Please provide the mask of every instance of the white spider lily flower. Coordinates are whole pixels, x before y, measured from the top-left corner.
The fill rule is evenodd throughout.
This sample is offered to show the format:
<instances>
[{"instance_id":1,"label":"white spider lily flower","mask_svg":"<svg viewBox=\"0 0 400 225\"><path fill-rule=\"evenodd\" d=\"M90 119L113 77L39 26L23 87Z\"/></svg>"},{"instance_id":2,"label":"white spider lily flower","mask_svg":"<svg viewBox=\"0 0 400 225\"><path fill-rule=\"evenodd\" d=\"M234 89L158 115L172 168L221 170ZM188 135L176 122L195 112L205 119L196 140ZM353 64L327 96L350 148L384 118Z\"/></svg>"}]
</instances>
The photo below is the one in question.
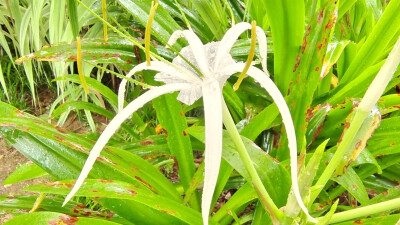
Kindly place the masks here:
<instances>
[{"instance_id":1,"label":"white spider lily flower","mask_svg":"<svg viewBox=\"0 0 400 225\"><path fill-rule=\"evenodd\" d=\"M170 45L174 44L179 37L187 38L189 45L180 51L180 55L193 65L190 65L179 56L173 59L172 64L153 60L149 66L144 63L137 65L125 76L130 77L140 70L151 70L160 72L155 76L155 80L165 82L164 86L154 87L133 101L123 108L124 96L127 80L123 80L120 85L118 95L118 104L119 112L105 129L92 149L80 175L73 188L66 198L64 204L69 201L82 185L98 156L111 137L128 117L146 103L159 96L176 91L180 92L177 99L183 103L190 105L203 96L205 119L205 166L204 183L201 206L202 210L203 224L208 224L211 203L219 172L222 152L222 103L223 99L222 88L227 80L232 74L243 71L245 64L241 62L235 62L230 53L231 48L241 33L252 28L249 23L242 22L235 25L227 31L222 40L218 42L212 42L204 45L192 30L178 31L174 32L169 41ZM269 77L266 66L267 46L265 32L258 26L256 30L262 64L264 72L253 66L249 68L247 75L251 76L267 90L277 105L282 117L288 135L291 163L292 187L298 202L303 211L309 216L307 209L304 205L299 192L297 177L297 147L293 122L289 110L283 97L274 83ZM190 66L196 67L197 71Z\"/></svg>"}]
</instances>

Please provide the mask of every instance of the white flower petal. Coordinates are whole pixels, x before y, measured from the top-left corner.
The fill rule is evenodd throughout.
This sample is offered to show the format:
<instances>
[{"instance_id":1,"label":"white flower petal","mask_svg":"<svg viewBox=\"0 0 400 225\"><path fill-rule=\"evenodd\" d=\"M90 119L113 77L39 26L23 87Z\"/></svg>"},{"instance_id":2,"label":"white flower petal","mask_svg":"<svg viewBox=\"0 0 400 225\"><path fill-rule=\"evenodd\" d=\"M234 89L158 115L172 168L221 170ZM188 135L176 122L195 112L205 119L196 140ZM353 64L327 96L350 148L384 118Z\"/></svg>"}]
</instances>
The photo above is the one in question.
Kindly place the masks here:
<instances>
[{"instance_id":1,"label":"white flower petal","mask_svg":"<svg viewBox=\"0 0 400 225\"><path fill-rule=\"evenodd\" d=\"M191 105L202 96L202 90L200 85L190 85L186 88L181 90L177 98L178 100L187 105Z\"/></svg>"},{"instance_id":2,"label":"white flower petal","mask_svg":"<svg viewBox=\"0 0 400 225\"><path fill-rule=\"evenodd\" d=\"M171 93L186 87L186 84L169 84L162 86L153 88L142 95L130 103L110 121L106 128L100 136L90 152L89 156L73 188L67 196L63 203L63 206L72 198L79 189L88 175L100 153L111 137L119 128L124 121L131 116L134 112L140 108L145 104L155 98L164 94Z\"/></svg>"},{"instance_id":3,"label":"white flower petal","mask_svg":"<svg viewBox=\"0 0 400 225\"><path fill-rule=\"evenodd\" d=\"M291 176L292 182L292 188L297 201L300 207L307 216L309 217L310 221L315 222L315 219L311 217L304 203L300 194L298 181L297 160L297 143L296 139L295 128L292 119L291 114L285 100L281 93L273 81L262 71L255 67L251 66L248 71L247 74L255 79L264 88L265 88L276 104L281 114L282 118L287 134L288 142L290 153ZM238 63L229 68L229 72L234 73L242 71L245 65L244 63Z\"/></svg>"},{"instance_id":4,"label":"white flower petal","mask_svg":"<svg viewBox=\"0 0 400 225\"><path fill-rule=\"evenodd\" d=\"M200 83L201 79L194 74L184 68L180 68L178 69L173 66L163 62L159 61L152 61L149 67L146 62L139 64L132 69L126 76L127 78L131 78L135 73L144 70L151 70L155 71L164 72L156 75L155 80L162 81L166 83L191 83L195 82ZM127 80L123 79L120 84L118 92L118 111L121 111L123 109ZM166 75L171 74L170 79L162 74Z\"/></svg>"},{"instance_id":5,"label":"white flower petal","mask_svg":"<svg viewBox=\"0 0 400 225\"><path fill-rule=\"evenodd\" d=\"M208 225L208 219L210 211L210 207L218 177L220 167L222 151L222 91L217 80L212 78L210 79L206 79L203 84L203 95L205 118L205 165L204 184L202 198L202 210L203 224Z\"/></svg>"},{"instance_id":6,"label":"white flower petal","mask_svg":"<svg viewBox=\"0 0 400 225\"><path fill-rule=\"evenodd\" d=\"M214 70L217 70L219 65L227 53L228 55L230 51L235 42L242 33L247 30L251 29L251 24L245 22L241 22L231 27L226 33L220 42L220 46L218 50L214 66ZM267 40L263 29L257 26L256 29L256 37L259 44L259 48L261 59L261 63L264 71L267 71L267 67L266 63L267 57Z\"/></svg>"},{"instance_id":7,"label":"white flower petal","mask_svg":"<svg viewBox=\"0 0 400 225\"><path fill-rule=\"evenodd\" d=\"M269 77L269 74L267 68L267 39L265 33L263 29L257 26L256 29L257 41L258 41L260 57L261 59L261 64L264 72L268 74Z\"/></svg>"},{"instance_id":8,"label":"white flower petal","mask_svg":"<svg viewBox=\"0 0 400 225\"><path fill-rule=\"evenodd\" d=\"M186 30L182 31L178 30L173 33L170 38L168 42L169 46L176 42L177 39L181 37L185 37L187 40L195 58L200 70L203 74L204 76L208 76L210 74L209 67L205 53L204 45L194 32L190 30Z\"/></svg>"}]
</instances>

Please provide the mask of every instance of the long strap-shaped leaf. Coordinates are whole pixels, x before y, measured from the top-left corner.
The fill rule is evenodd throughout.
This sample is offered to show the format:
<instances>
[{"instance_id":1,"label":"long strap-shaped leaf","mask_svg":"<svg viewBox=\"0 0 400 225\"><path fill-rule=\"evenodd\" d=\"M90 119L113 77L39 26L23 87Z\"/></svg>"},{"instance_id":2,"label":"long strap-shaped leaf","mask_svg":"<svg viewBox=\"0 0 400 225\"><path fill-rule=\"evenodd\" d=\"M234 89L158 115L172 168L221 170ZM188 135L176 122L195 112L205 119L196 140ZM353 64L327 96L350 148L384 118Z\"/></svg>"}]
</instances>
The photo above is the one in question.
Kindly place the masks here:
<instances>
[{"instance_id":1,"label":"long strap-shaped leaf","mask_svg":"<svg viewBox=\"0 0 400 225\"><path fill-rule=\"evenodd\" d=\"M179 84L173 84L161 86L150 90L133 101L125 108L121 112L117 114L100 136L98 140L91 151L89 156L78 178L76 183L71 191L66 198L63 204L64 205L70 200L79 189L88 175L101 151L113 134L120 128L121 124L135 112L145 104L155 98L164 94L171 93L181 89L187 85L178 83Z\"/></svg>"}]
</instances>

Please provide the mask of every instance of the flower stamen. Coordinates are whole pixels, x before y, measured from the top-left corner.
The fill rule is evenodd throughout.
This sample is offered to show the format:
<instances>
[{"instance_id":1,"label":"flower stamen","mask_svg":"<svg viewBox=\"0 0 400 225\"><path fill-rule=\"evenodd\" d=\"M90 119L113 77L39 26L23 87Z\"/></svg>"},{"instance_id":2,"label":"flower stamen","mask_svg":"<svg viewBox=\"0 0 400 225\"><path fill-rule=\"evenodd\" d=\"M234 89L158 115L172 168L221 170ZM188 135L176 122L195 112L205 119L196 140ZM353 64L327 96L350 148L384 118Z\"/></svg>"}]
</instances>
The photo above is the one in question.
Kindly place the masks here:
<instances>
[{"instance_id":1,"label":"flower stamen","mask_svg":"<svg viewBox=\"0 0 400 225\"><path fill-rule=\"evenodd\" d=\"M251 41L249 54L244 68L237 81L234 85L234 91L236 91L239 87L245 76L253 60L255 54L256 40L256 21L253 20L251 24Z\"/></svg>"},{"instance_id":2,"label":"flower stamen","mask_svg":"<svg viewBox=\"0 0 400 225\"><path fill-rule=\"evenodd\" d=\"M157 11L158 5L158 0L155 1L157 2L152 1L151 7L149 15L149 18L147 22L145 33L145 52L147 64L149 66L151 65L150 60L150 42L152 23L154 19L156 9Z\"/></svg>"},{"instance_id":3,"label":"flower stamen","mask_svg":"<svg viewBox=\"0 0 400 225\"><path fill-rule=\"evenodd\" d=\"M87 84L82 71L82 61L81 44L81 40L79 36L77 38L77 62L78 74L82 84L84 88L85 93L87 94L89 93Z\"/></svg>"},{"instance_id":4,"label":"flower stamen","mask_svg":"<svg viewBox=\"0 0 400 225\"><path fill-rule=\"evenodd\" d=\"M102 0L101 9L102 7L102 16L105 21L107 21L107 15L106 0ZM108 28L106 23L103 23L103 29L104 41L107 42L108 40Z\"/></svg>"}]
</instances>

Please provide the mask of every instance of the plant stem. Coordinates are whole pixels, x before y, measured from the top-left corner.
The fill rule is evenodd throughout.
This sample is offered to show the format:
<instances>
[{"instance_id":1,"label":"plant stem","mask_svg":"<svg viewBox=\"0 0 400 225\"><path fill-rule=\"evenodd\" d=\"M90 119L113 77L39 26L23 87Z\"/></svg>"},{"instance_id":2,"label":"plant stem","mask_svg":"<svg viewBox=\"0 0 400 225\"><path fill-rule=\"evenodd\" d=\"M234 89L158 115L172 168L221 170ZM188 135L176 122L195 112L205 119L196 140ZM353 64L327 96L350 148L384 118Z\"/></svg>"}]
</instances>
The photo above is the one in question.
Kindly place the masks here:
<instances>
[{"instance_id":1,"label":"plant stem","mask_svg":"<svg viewBox=\"0 0 400 225\"><path fill-rule=\"evenodd\" d=\"M313 193L310 199L312 203L329 180L336 169L340 163L342 161L347 149L349 148L352 142L368 114L370 113L387 86L398 66L400 61L400 36L397 41L384 64L370 85L359 105L356 109L356 111L352 120L349 128L345 134L344 134L342 142L338 144L338 148L331 160L329 164L320 177L315 186L321 186L320 190Z\"/></svg>"},{"instance_id":2,"label":"plant stem","mask_svg":"<svg viewBox=\"0 0 400 225\"><path fill-rule=\"evenodd\" d=\"M313 202L319 194L322 189L329 180L339 164L343 159L343 157L347 149L351 144L356 134L369 112L366 112L362 110L357 110L351 123L349 128L344 136L335 153L328 165L314 186L319 186L322 188L318 191L313 192L310 198L310 202Z\"/></svg>"},{"instance_id":3,"label":"plant stem","mask_svg":"<svg viewBox=\"0 0 400 225\"><path fill-rule=\"evenodd\" d=\"M285 217L284 213L280 211L271 198L268 193L259 177L251 159L247 151L239 133L236 128L235 124L230 114L225 102L223 102L223 122L232 140L233 141L246 169L250 176L249 182L253 185L265 209L270 215L272 220L276 222L280 223L284 221Z\"/></svg>"},{"instance_id":4,"label":"plant stem","mask_svg":"<svg viewBox=\"0 0 400 225\"><path fill-rule=\"evenodd\" d=\"M386 211L400 208L400 198L399 198L391 200L375 204L346 211L334 214L332 217L329 221L329 223L336 223L357 218L363 217L374 214Z\"/></svg>"}]
</instances>

